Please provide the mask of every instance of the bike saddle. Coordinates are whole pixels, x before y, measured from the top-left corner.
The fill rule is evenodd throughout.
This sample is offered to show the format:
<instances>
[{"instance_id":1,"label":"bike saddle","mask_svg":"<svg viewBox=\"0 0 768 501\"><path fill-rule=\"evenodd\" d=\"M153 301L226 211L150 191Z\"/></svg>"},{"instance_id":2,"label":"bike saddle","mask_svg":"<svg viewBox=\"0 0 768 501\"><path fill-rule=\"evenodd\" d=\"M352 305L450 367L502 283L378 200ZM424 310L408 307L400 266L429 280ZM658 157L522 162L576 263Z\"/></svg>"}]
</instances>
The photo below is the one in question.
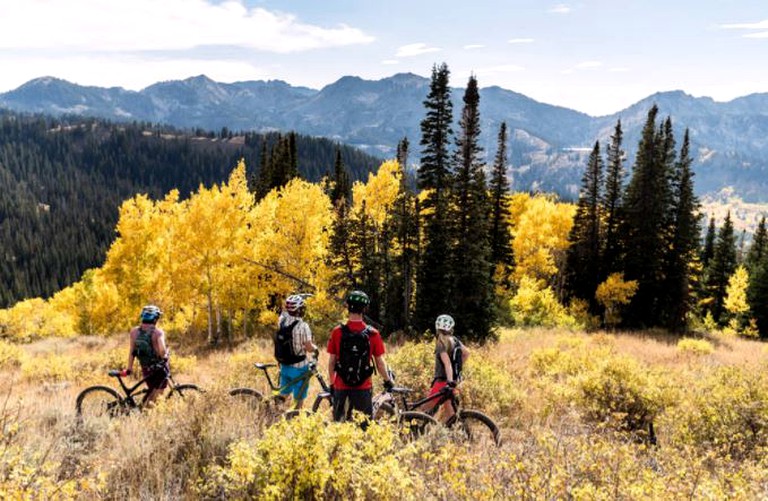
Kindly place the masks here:
<instances>
[{"instance_id":1,"label":"bike saddle","mask_svg":"<svg viewBox=\"0 0 768 501\"><path fill-rule=\"evenodd\" d=\"M264 369L272 367L276 367L276 364L271 364L255 363L254 366L259 369Z\"/></svg>"}]
</instances>

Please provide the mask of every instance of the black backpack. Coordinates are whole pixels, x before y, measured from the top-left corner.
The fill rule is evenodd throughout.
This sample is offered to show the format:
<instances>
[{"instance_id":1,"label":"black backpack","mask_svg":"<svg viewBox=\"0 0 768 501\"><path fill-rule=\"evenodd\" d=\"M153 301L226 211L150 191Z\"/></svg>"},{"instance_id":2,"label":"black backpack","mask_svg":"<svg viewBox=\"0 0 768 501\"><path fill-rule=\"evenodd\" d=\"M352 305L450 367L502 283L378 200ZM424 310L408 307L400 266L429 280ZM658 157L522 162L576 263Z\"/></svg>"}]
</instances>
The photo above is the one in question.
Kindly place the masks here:
<instances>
[{"instance_id":1,"label":"black backpack","mask_svg":"<svg viewBox=\"0 0 768 501\"><path fill-rule=\"evenodd\" d=\"M342 333L338 358L335 365L335 371L346 385L352 387L359 386L365 382L373 373L374 369L371 363L370 334L370 327L367 326L362 332L352 332L347 325L341 325L341 329Z\"/></svg>"},{"instance_id":2,"label":"black backpack","mask_svg":"<svg viewBox=\"0 0 768 501\"><path fill-rule=\"evenodd\" d=\"M275 344L274 355L278 362L283 365L292 365L303 361L306 359L306 355L295 355L293 348L293 329L300 322L297 320L289 324L283 324L276 333L275 338Z\"/></svg>"},{"instance_id":3,"label":"black backpack","mask_svg":"<svg viewBox=\"0 0 768 501\"><path fill-rule=\"evenodd\" d=\"M454 381L460 381L462 376L463 363L462 348L462 344L458 338L454 337L454 345L452 350L450 351L449 356L451 362L453 373Z\"/></svg>"}]
</instances>

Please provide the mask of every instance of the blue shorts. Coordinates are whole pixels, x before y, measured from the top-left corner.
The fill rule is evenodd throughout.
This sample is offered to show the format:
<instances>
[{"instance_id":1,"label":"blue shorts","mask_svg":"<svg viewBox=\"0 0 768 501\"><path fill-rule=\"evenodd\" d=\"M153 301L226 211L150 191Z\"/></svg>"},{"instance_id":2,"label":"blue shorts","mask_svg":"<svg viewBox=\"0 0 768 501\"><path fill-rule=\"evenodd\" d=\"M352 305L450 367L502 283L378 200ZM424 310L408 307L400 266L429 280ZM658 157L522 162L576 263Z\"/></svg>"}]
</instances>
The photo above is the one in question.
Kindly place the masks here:
<instances>
[{"instance_id":1,"label":"blue shorts","mask_svg":"<svg viewBox=\"0 0 768 501\"><path fill-rule=\"evenodd\" d=\"M294 399L298 400L302 400L306 398L308 392L309 384L309 380L300 380L280 391L281 395L293 394ZM280 377L279 384L281 387L290 381L308 372L310 368L307 366L299 368L281 365L280 370ZM302 385L306 384L306 386L302 390Z\"/></svg>"}]
</instances>

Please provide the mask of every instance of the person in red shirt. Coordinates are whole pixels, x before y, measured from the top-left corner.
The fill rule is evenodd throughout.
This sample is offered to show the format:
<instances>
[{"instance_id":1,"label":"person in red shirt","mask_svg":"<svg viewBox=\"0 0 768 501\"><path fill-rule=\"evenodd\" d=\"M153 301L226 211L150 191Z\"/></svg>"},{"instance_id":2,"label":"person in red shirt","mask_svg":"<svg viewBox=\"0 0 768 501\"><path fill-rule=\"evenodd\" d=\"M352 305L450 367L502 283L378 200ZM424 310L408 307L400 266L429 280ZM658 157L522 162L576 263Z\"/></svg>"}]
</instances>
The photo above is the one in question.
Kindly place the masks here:
<instances>
[{"instance_id":1,"label":"person in red shirt","mask_svg":"<svg viewBox=\"0 0 768 501\"><path fill-rule=\"evenodd\" d=\"M353 410L359 411L368 418L372 418L372 383L371 376L374 371L373 362L379 374L385 378L384 387L391 390L393 383L388 377L388 372L384 358L385 348L379 331L364 322L363 316L370 302L368 294L357 290L351 292L347 298L348 320L345 324L337 326L332 330L327 349L329 356L328 370L333 398L333 421L342 421L351 419Z\"/></svg>"}]
</instances>

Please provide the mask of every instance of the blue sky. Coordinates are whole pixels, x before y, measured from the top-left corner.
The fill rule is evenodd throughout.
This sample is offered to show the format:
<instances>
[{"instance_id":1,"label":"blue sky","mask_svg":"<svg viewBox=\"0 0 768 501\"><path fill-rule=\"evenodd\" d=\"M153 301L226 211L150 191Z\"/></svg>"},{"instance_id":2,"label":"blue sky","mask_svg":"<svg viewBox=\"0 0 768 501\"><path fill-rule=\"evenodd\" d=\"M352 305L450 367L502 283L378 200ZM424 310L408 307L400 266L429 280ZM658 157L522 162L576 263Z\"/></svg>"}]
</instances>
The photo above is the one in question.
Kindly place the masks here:
<instances>
[{"instance_id":1,"label":"blue sky","mask_svg":"<svg viewBox=\"0 0 768 501\"><path fill-rule=\"evenodd\" d=\"M768 0L585 0L569 2L532 0L459 1L347 0L0 0L0 92L8 91L37 76L55 76L83 85L118 86L137 91L155 82L204 74L220 82L278 79L318 89L348 74L375 80L406 71L429 77L433 63L446 62L451 70L451 85L462 88L471 74L476 74L481 87L497 85L541 101L597 115L614 113L655 92L677 90L722 101L757 92L768 92Z\"/></svg>"}]
</instances>

